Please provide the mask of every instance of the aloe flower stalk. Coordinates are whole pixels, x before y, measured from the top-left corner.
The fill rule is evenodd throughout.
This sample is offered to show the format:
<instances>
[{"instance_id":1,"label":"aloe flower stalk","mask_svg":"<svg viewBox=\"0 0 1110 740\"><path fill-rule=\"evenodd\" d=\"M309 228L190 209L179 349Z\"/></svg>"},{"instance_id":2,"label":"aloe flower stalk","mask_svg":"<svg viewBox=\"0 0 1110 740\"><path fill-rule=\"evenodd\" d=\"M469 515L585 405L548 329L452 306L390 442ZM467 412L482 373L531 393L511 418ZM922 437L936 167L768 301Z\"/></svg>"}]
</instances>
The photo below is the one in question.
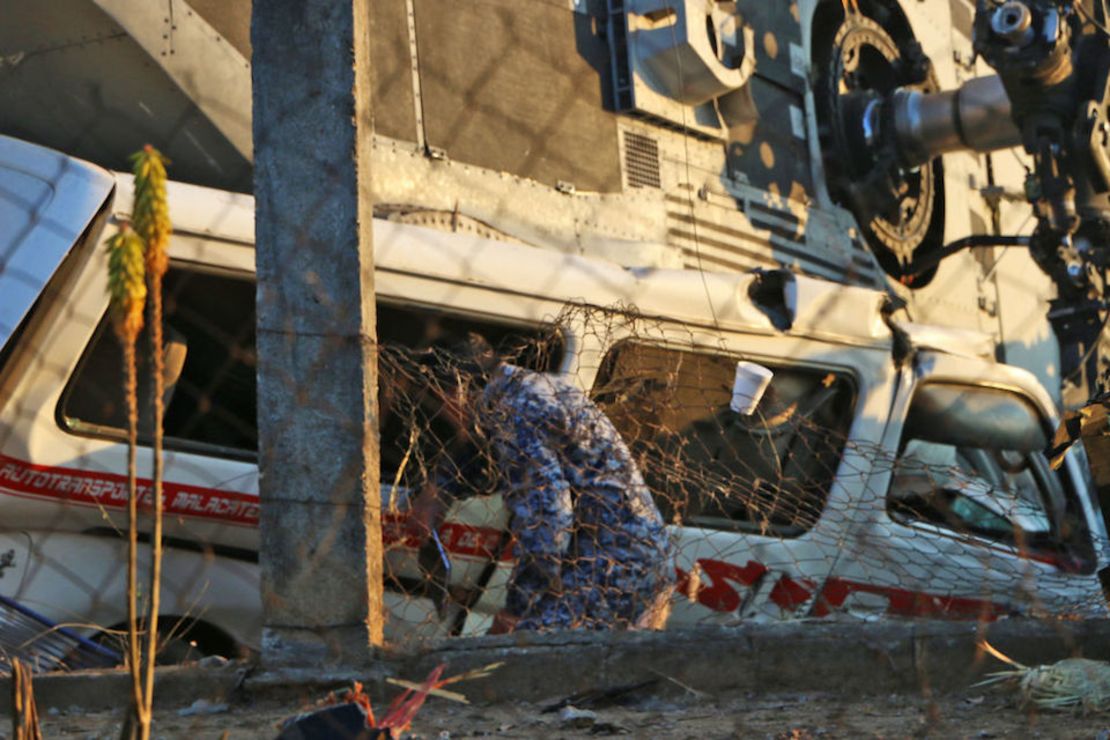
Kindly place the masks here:
<instances>
[{"instance_id":1,"label":"aloe flower stalk","mask_svg":"<svg viewBox=\"0 0 1110 740\"><path fill-rule=\"evenodd\" d=\"M136 459L138 418L136 342L143 326L144 307L147 293L143 239L126 223L122 223L116 234L108 240L108 287L111 319L113 330L121 345L123 355L124 385L128 424L128 548L127 585L128 639L127 649L128 665L132 680L132 714L130 720L141 726L142 689L137 596L137 559L138 541L137 518L138 503L137 492L137 463Z\"/></svg>"},{"instance_id":2,"label":"aloe flower stalk","mask_svg":"<svg viewBox=\"0 0 1110 740\"><path fill-rule=\"evenodd\" d=\"M136 230L145 243L145 261L147 286L150 297L150 329L153 381L153 501L152 562L147 620L147 645L145 654L143 703L140 720L140 738L149 739L157 645L162 561L163 493L163 462L164 370L162 309L162 280L168 266L168 245L172 227L169 217L166 183L166 159L158 150L148 145L132 157L134 180L134 190L132 215Z\"/></svg>"}]
</instances>

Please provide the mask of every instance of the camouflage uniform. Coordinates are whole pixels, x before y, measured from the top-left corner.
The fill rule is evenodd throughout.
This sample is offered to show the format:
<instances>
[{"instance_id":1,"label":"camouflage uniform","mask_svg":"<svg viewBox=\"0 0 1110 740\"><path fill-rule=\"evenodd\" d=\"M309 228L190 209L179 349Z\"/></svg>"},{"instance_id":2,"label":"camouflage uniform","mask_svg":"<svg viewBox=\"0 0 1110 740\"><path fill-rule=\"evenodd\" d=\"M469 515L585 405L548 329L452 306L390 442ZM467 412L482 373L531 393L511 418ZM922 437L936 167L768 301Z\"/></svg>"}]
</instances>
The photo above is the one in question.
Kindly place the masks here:
<instances>
[{"instance_id":1,"label":"camouflage uniform","mask_svg":"<svg viewBox=\"0 0 1110 740\"><path fill-rule=\"evenodd\" d=\"M477 427L491 443L504 479L506 505L512 514L511 529L516 542L517 563L509 585L507 610L519 619L517 629L620 628L643 626L669 597L674 577L671 547L658 510L628 448L611 422L582 392L564 380L503 364L484 390L477 406Z\"/></svg>"}]
</instances>

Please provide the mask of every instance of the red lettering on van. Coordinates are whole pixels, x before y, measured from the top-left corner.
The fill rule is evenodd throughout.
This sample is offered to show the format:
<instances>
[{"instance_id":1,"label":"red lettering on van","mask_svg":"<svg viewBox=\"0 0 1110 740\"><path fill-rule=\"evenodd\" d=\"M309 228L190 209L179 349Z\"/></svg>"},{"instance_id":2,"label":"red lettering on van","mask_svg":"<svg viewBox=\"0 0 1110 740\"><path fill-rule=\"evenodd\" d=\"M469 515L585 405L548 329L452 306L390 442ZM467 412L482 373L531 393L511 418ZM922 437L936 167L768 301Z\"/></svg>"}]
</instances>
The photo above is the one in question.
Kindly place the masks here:
<instances>
[{"instance_id":1,"label":"red lettering on van","mask_svg":"<svg viewBox=\"0 0 1110 740\"><path fill-rule=\"evenodd\" d=\"M715 611L732 612L739 608L742 600L740 594L729 582L749 588L755 585L767 571L765 565L749 560L745 566L739 566L726 562L699 558L696 563L704 578L709 579L709 585L699 584L696 595L697 602ZM687 595L691 586L689 573L676 566L677 581L675 591Z\"/></svg>"},{"instance_id":2,"label":"red lettering on van","mask_svg":"<svg viewBox=\"0 0 1110 740\"><path fill-rule=\"evenodd\" d=\"M127 479L124 475L78 469L36 465L0 454L0 492L22 497L52 499L75 505L121 509L127 506ZM181 515L218 520L242 526L257 526L259 513L258 497L253 494L200 487L167 481L164 485L163 495L166 515ZM143 506L148 508L153 502L152 482L148 479L138 479L137 493Z\"/></svg>"},{"instance_id":3,"label":"red lettering on van","mask_svg":"<svg viewBox=\"0 0 1110 740\"><path fill-rule=\"evenodd\" d=\"M451 554L493 559L507 562L513 559L511 544L504 548L499 549L503 533L500 529L470 525L454 522L446 522L438 529L444 548ZM421 547L424 541L423 534L415 523L411 521L407 513L385 513L383 517L383 545L387 547L398 547L412 549Z\"/></svg>"}]
</instances>

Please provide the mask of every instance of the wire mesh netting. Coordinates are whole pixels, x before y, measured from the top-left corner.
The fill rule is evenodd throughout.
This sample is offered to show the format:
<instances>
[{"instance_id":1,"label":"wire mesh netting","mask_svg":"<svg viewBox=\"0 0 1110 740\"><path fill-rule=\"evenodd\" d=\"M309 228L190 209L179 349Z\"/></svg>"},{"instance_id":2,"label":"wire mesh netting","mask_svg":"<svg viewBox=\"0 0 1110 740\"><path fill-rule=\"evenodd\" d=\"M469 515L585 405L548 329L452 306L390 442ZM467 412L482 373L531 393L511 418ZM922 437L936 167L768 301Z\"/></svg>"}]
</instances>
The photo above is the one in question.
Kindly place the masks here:
<instances>
[{"instance_id":1,"label":"wire mesh netting","mask_svg":"<svg viewBox=\"0 0 1110 740\"><path fill-rule=\"evenodd\" d=\"M956 383L927 384L915 389L899 439L876 438L861 409L868 395L852 365L738 351L733 337L670 319L649 319L630 307L571 307L534 324L385 301L378 306L382 477L387 571L387 635L394 643L487 632L507 603L537 629L729 624L768 619L926 617L991 620L1020 613L1062 618L1101 616L1106 607L1095 570L1100 537L1088 514L1092 504L1078 464L1052 471L1045 458L1048 422L1029 399L1015 392ZM202 486L168 482L167 650L178 658L255 644L261 609L257 591L256 504L253 281L176 262L166 278L167 446L170 469L185 463ZM5 457L0 480L34 519L35 535L7 535L10 596L54 621L100 636L122 626L120 517L126 494L124 477L92 463L99 447L117 455L123 433L120 352L102 316L84 316L87 338L70 367L37 373L33 381L59 387L47 412L55 428L88 449L64 465L42 465ZM758 361L774 375L751 415L732 410L733 383L738 360ZM413 517L411 511L428 488L440 492L441 513ZM489 346L480 368L468 343L479 337ZM26 407L27 424L41 424L42 407ZM149 431L149 403L143 405L140 428ZM660 614L656 597L665 591L668 614Z\"/></svg>"},{"instance_id":2,"label":"wire mesh netting","mask_svg":"<svg viewBox=\"0 0 1110 740\"><path fill-rule=\"evenodd\" d=\"M926 385L916 392L902 438L889 448L852 438L860 390L843 369L775 363L773 379L753 414L743 415L730 408L737 353L664 334L659 326L618 313L587 311L562 316L559 326L577 326L575 334L612 335L614 321L638 328L611 345L596 369L577 368L594 376L588 395L612 424L650 490L674 549L676 581L670 624L737 623L746 619L929 617L990 620L1022 613L1073 617L1098 615L1106 607L1094 572L1098 539L1085 520L1082 484L1048 468L1044 424L1027 400L1013 393L953 384ZM425 550L426 563L461 561L466 567L425 569L423 589L438 577L439 603L450 603L469 588L483 591L480 599L456 617L463 633L484 632L491 610L515 588L513 566L496 558L528 559L529 528L549 525L552 512L516 508L528 488L510 479L492 487L488 471L512 465L504 450L453 452L452 440L402 432L383 435L383 450L402 449L395 472L387 461L382 474L408 493L444 476L442 457L464 460L468 467L446 467L455 477L446 484L466 492L453 502L444 549ZM576 499L570 538L592 538L590 479L604 470L576 468L564 418L549 413L538 423L556 428L533 429L527 412L503 421L518 437L551 439ZM420 375L399 368L423 367L413 355L382 356L383 378ZM434 427L448 412L429 418L426 403L417 392L404 428ZM482 571L471 568L477 559L466 547L480 537L489 560ZM591 564L576 563L573 546L564 545L564 567L569 573ZM596 426L570 427L569 437L597 440ZM417 564L399 552L389 559L397 574ZM564 409L583 402L570 390ZM611 627L615 624L585 620L580 626ZM545 368L527 356L521 367ZM614 548L611 568L626 555ZM611 449L607 465L622 458Z\"/></svg>"}]
</instances>

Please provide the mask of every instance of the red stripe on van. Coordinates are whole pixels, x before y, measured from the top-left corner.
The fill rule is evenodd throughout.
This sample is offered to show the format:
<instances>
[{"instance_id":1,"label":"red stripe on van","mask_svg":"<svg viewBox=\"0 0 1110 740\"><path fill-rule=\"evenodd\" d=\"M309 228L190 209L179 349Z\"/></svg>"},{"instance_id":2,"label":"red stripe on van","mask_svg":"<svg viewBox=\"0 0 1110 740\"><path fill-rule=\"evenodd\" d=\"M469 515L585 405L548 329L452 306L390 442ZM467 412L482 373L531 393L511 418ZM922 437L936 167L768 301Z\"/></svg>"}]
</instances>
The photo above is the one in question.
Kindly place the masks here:
<instances>
[{"instance_id":1,"label":"red stripe on van","mask_svg":"<svg viewBox=\"0 0 1110 740\"><path fill-rule=\"evenodd\" d=\"M76 505L120 509L126 508L128 497L128 481L125 475L70 468L37 465L0 454L0 489L13 495L57 500ZM166 481L163 488L163 505L166 514L212 519L242 526L257 526L259 517L258 496L250 494L182 484ZM152 509L153 499L152 480L138 479L137 483L141 506Z\"/></svg>"},{"instance_id":2,"label":"red stripe on van","mask_svg":"<svg viewBox=\"0 0 1110 740\"><path fill-rule=\"evenodd\" d=\"M842 608L852 593L863 593L886 597L885 615L901 617L926 617L938 619L993 621L1013 611L1005 606L984 599L955 596L941 596L892 587L856 582L834 577L826 580L817 597L812 610L813 617L825 617ZM754 586L771 572L763 564L749 560L744 566L708 559L698 559L697 564L701 574L694 596L700 604L714 611L731 612L739 608L743 600L737 586L747 589ZM777 579L769 594L769 600L785 611L793 611L803 606L812 598L816 585L812 580L795 578L784 574ZM692 575L677 567L676 593L691 597Z\"/></svg>"},{"instance_id":3,"label":"red stripe on van","mask_svg":"<svg viewBox=\"0 0 1110 740\"><path fill-rule=\"evenodd\" d=\"M83 506L126 509L128 495L127 477L119 474L64 467L38 465L0 454L0 491L21 497L42 498ZM165 514L215 519L242 526L258 526L259 502L257 495L176 483L166 481L163 492ZM507 561L512 559L511 547L501 547L502 532L498 529L447 522L439 530L446 549L451 553ZM386 545L420 547L419 533L406 524L407 514L386 514L383 518L383 537ZM152 480L140 478L137 483L141 506L152 509L153 497Z\"/></svg>"},{"instance_id":4,"label":"red stripe on van","mask_svg":"<svg viewBox=\"0 0 1110 740\"><path fill-rule=\"evenodd\" d=\"M887 615L903 617L924 617L938 619L993 621L1012 611L1003 606L987 600L977 598L933 595L892 587L874 585L830 577L824 584L813 610L813 616L823 617L841 608L852 593L874 594L888 599Z\"/></svg>"}]
</instances>

